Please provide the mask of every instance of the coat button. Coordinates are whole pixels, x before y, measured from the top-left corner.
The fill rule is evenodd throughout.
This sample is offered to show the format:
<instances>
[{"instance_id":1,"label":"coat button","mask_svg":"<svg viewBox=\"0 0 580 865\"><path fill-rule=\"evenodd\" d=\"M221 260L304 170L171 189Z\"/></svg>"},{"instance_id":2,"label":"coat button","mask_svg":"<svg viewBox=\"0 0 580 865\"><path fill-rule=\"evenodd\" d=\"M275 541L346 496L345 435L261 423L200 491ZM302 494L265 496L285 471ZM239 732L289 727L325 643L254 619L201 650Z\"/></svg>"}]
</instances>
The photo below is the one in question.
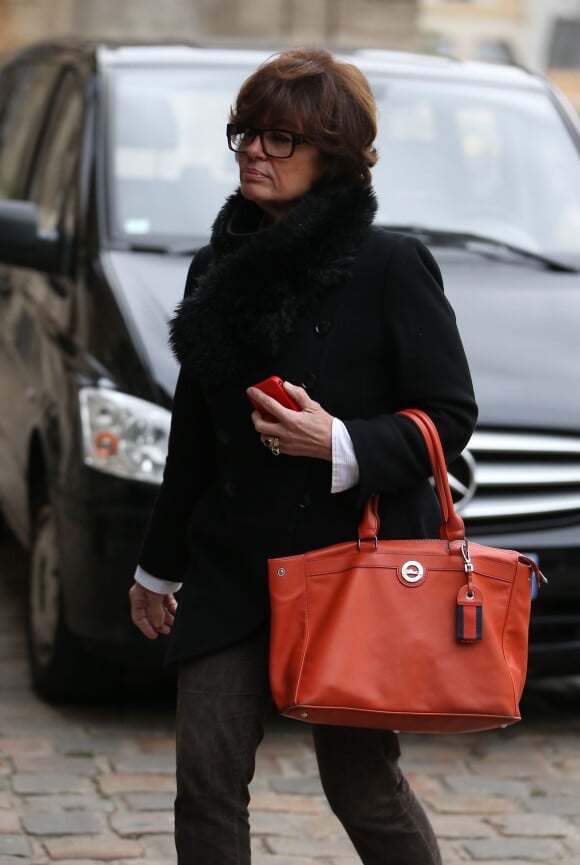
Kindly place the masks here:
<instances>
[{"instance_id":1,"label":"coat button","mask_svg":"<svg viewBox=\"0 0 580 865\"><path fill-rule=\"evenodd\" d=\"M315 332L320 336L324 336L330 331L331 327L331 322L328 320L322 320L315 325Z\"/></svg>"},{"instance_id":2,"label":"coat button","mask_svg":"<svg viewBox=\"0 0 580 865\"><path fill-rule=\"evenodd\" d=\"M299 504L299 508L302 509L306 509L310 507L312 503L310 495L307 493L305 493L300 503Z\"/></svg>"},{"instance_id":3,"label":"coat button","mask_svg":"<svg viewBox=\"0 0 580 865\"><path fill-rule=\"evenodd\" d=\"M230 440L229 435L227 431L222 429L218 429L216 433L217 441L223 446L228 446Z\"/></svg>"},{"instance_id":4,"label":"coat button","mask_svg":"<svg viewBox=\"0 0 580 865\"><path fill-rule=\"evenodd\" d=\"M229 480L224 482L224 491L226 495L231 498L235 496L235 484Z\"/></svg>"},{"instance_id":5,"label":"coat button","mask_svg":"<svg viewBox=\"0 0 580 865\"><path fill-rule=\"evenodd\" d=\"M308 391L313 389L316 383L316 375L312 372L308 372L305 376L301 384L304 389Z\"/></svg>"}]
</instances>

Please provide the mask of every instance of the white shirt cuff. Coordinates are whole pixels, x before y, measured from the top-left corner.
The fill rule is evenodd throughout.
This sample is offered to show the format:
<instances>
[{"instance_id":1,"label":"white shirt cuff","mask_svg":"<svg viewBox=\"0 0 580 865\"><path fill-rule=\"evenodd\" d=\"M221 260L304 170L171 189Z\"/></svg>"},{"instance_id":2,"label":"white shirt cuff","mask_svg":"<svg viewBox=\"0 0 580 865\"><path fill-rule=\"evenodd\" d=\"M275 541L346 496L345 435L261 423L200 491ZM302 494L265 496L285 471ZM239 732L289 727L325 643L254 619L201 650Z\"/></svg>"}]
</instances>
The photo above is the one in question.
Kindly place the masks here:
<instances>
[{"instance_id":1,"label":"white shirt cuff","mask_svg":"<svg viewBox=\"0 0 580 865\"><path fill-rule=\"evenodd\" d=\"M337 418L333 418L332 425L332 478L331 493L339 493L356 486L359 481L359 468L351 438L343 422Z\"/></svg>"},{"instance_id":2,"label":"white shirt cuff","mask_svg":"<svg viewBox=\"0 0 580 865\"><path fill-rule=\"evenodd\" d=\"M150 591L160 594L171 594L177 592L182 586L182 582L175 582L161 579L153 576L139 566L137 566L134 577L135 581Z\"/></svg>"}]
</instances>

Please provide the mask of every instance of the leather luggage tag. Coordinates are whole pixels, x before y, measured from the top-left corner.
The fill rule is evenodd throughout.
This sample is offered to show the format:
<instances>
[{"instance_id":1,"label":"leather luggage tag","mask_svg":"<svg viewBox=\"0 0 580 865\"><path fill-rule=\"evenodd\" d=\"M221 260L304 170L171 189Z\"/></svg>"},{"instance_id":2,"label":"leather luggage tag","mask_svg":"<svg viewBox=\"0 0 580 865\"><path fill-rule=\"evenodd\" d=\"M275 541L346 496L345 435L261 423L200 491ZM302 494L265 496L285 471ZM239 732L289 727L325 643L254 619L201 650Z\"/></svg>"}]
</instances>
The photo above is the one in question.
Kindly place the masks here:
<instances>
[{"instance_id":1,"label":"leather luggage tag","mask_svg":"<svg viewBox=\"0 0 580 865\"><path fill-rule=\"evenodd\" d=\"M466 643L476 642L483 639L483 603L481 591L472 585L465 585L460 588L457 596L456 619L456 637L458 641Z\"/></svg>"}]
</instances>

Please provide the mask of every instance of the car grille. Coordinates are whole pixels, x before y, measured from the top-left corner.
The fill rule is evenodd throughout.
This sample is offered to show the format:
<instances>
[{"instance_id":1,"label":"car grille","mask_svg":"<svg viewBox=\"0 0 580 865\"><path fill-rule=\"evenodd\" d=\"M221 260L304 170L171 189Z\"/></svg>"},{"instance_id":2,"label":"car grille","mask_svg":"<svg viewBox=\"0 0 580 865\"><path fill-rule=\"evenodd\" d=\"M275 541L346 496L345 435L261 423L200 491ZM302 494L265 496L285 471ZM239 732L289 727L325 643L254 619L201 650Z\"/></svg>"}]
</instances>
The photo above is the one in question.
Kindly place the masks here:
<instances>
[{"instance_id":1,"label":"car grille","mask_svg":"<svg viewBox=\"0 0 580 865\"><path fill-rule=\"evenodd\" d=\"M580 513L580 437L572 436L478 430L473 435L466 450L449 468L449 476L457 508L467 523L476 525L506 523L529 525L552 518L567 521Z\"/></svg>"}]
</instances>

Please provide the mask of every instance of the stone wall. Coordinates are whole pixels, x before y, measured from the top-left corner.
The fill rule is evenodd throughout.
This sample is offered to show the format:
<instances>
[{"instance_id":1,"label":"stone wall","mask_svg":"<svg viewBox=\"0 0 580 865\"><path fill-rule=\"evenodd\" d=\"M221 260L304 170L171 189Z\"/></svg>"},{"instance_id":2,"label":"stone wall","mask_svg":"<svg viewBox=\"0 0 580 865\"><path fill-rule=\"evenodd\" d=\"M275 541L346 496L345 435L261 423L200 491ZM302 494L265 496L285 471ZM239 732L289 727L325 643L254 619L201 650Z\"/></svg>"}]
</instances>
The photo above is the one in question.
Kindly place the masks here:
<instances>
[{"instance_id":1,"label":"stone wall","mask_svg":"<svg viewBox=\"0 0 580 865\"><path fill-rule=\"evenodd\" d=\"M409 50L418 47L416 28L418 0L0 0L0 57L31 41L68 36L146 39L178 37L202 41L234 40L262 44L329 44L339 46L363 46Z\"/></svg>"}]
</instances>

